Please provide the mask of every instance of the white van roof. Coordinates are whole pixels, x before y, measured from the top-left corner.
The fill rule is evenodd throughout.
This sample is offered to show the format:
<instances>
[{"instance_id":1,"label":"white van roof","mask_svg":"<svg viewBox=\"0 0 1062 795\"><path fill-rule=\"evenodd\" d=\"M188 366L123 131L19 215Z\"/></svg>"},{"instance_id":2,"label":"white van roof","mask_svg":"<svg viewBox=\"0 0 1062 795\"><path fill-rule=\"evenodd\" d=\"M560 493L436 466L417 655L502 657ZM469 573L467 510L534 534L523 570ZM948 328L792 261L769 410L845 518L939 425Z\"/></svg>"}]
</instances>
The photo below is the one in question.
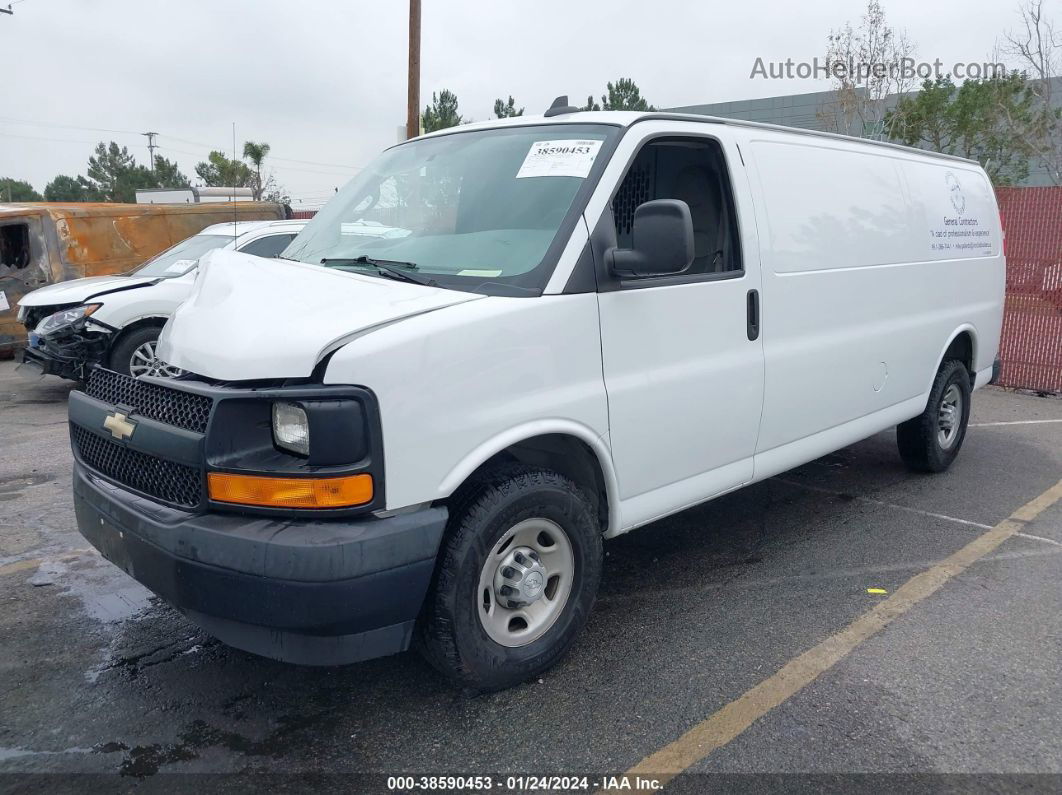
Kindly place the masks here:
<instances>
[{"instance_id":1,"label":"white van roof","mask_svg":"<svg viewBox=\"0 0 1062 795\"><path fill-rule=\"evenodd\" d=\"M979 165L976 160L895 143L808 129L729 118L687 113L675 113L663 111L638 112L634 111L574 111L549 117L541 116L522 116L471 123L430 133L422 137L432 137L460 132L500 127L551 124L593 123L627 127L641 121L655 119L691 122L766 130L797 135L819 137L899 150L922 156L963 162Z\"/></svg>"},{"instance_id":2,"label":"white van roof","mask_svg":"<svg viewBox=\"0 0 1062 795\"><path fill-rule=\"evenodd\" d=\"M270 228L280 231L287 231L298 232L304 227L307 221L303 219L290 219L288 220L224 222L211 225L206 227L196 234L203 235L233 235L242 236L248 233L260 231Z\"/></svg>"}]
</instances>

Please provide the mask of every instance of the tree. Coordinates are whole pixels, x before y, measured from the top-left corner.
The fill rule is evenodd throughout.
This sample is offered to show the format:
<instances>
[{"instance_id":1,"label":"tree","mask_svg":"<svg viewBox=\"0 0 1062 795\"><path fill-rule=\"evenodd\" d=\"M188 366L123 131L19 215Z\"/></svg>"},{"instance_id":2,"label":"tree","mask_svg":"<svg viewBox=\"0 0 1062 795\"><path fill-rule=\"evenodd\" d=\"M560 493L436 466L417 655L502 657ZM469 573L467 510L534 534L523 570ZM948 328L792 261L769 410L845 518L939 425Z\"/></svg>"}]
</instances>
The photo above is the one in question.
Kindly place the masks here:
<instances>
[{"instance_id":1,"label":"tree","mask_svg":"<svg viewBox=\"0 0 1062 795\"><path fill-rule=\"evenodd\" d=\"M135 158L128 151L126 147L119 147L113 140L108 146L102 142L97 144L94 155L90 157L88 162L87 177L106 201L118 201L115 196L120 189L119 183L135 166Z\"/></svg>"},{"instance_id":2,"label":"tree","mask_svg":"<svg viewBox=\"0 0 1062 795\"><path fill-rule=\"evenodd\" d=\"M602 95L600 103L596 102L592 95L588 96L587 104L580 109L586 111L615 110L650 111L656 111L655 107L649 104L640 94L640 90L631 78L620 78L615 83L607 82L607 94Z\"/></svg>"},{"instance_id":3,"label":"tree","mask_svg":"<svg viewBox=\"0 0 1062 795\"><path fill-rule=\"evenodd\" d=\"M250 160L255 169L252 185L253 197L255 201L260 201L263 197L265 186L262 179L262 164L270 149L270 145L264 142L258 143L248 141L244 143L243 154L243 158Z\"/></svg>"},{"instance_id":4,"label":"tree","mask_svg":"<svg viewBox=\"0 0 1062 795\"><path fill-rule=\"evenodd\" d=\"M217 187L250 187L254 178L253 174L247 164L235 159L229 159L221 151L211 151L207 161L202 161L196 165L195 172L206 186Z\"/></svg>"},{"instance_id":5,"label":"tree","mask_svg":"<svg viewBox=\"0 0 1062 795\"><path fill-rule=\"evenodd\" d=\"M267 179L263 189L262 201L271 202L284 205L290 204L291 198L285 187L277 184L272 174Z\"/></svg>"},{"instance_id":6,"label":"tree","mask_svg":"<svg viewBox=\"0 0 1062 795\"><path fill-rule=\"evenodd\" d=\"M176 163L156 155L154 171L137 163L126 147L120 147L113 141L108 144L98 143L88 161L86 176L58 175L46 185L44 193L45 201L68 202L98 201L135 203L137 189L188 187L189 182Z\"/></svg>"},{"instance_id":7,"label":"tree","mask_svg":"<svg viewBox=\"0 0 1062 795\"><path fill-rule=\"evenodd\" d=\"M614 85L612 82L607 83L607 96L602 96L601 105L604 110L656 111L655 107L647 103L645 99L641 97L639 89L631 78L619 78Z\"/></svg>"},{"instance_id":8,"label":"tree","mask_svg":"<svg viewBox=\"0 0 1062 795\"><path fill-rule=\"evenodd\" d=\"M494 114L496 118L506 118L522 116L524 112L524 107L516 109L513 97L510 95L507 103L503 100L499 98L495 100L494 107Z\"/></svg>"},{"instance_id":9,"label":"tree","mask_svg":"<svg viewBox=\"0 0 1062 795\"><path fill-rule=\"evenodd\" d=\"M827 38L826 64L834 86L836 102L820 110L818 114L824 126L837 132L871 138L889 138L889 133L885 120L888 109L886 101L890 94L908 92L916 82L901 68L914 52L914 47L903 31L898 31L888 26L882 6L877 0L869 0L859 26L855 30L849 22L839 30L831 30ZM895 121L898 117L893 114L890 118Z\"/></svg>"},{"instance_id":10,"label":"tree","mask_svg":"<svg viewBox=\"0 0 1062 795\"><path fill-rule=\"evenodd\" d=\"M1006 33L1003 51L1018 60L1031 77L1029 85L1035 100L1035 123L1027 130L1015 124L1013 133L1019 135L1034 149L1037 160L1043 165L1054 185L1062 185L1062 107L1055 85L1055 78L1062 76L1062 32L1053 21L1044 17L1043 0L1028 0L1018 9L1021 16L1021 28Z\"/></svg>"},{"instance_id":11,"label":"tree","mask_svg":"<svg viewBox=\"0 0 1062 795\"><path fill-rule=\"evenodd\" d=\"M13 202L37 202L43 200L41 195L35 191L31 185L27 182L11 178L0 178L0 201Z\"/></svg>"},{"instance_id":12,"label":"tree","mask_svg":"<svg viewBox=\"0 0 1062 795\"><path fill-rule=\"evenodd\" d=\"M83 177L73 177L65 175L58 175L47 184L44 191L45 200L51 202L76 202L97 201L101 199Z\"/></svg>"},{"instance_id":13,"label":"tree","mask_svg":"<svg viewBox=\"0 0 1062 795\"><path fill-rule=\"evenodd\" d=\"M87 173L87 179L82 178L86 185L98 200L113 202L134 202L136 189L156 187L157 183L154 176L148 168L137 164L126 147L120 147L113 141L108 144L101 142L97 144L94 155L89 158Z\"/></svg>"},{"instance_id":14,"label":"tree","mask_svg":"<svg viewBox=\"0 0 1062 795\"><path fill-rule=\"evenodd\" d=\"M462 118L458 112L458 97L452 92L443 88L437 95L433 92L431 105L427 106L422 116L422 125L425 132L432 132L456 126L462 123Z\"/></svg>"},{"instance_id":15,"label":"tree","mask_svg":"<svg viewBox=\"0 0 1062 795\"><path fill-rule=\"evenodd\" d=\"M1020 182L1028 176L1030 159L1035 151L1022 138L1013 134L1014 126L1028 127L1036 123L1036 98L1024 74L1014 72L1009 75L978 80L970 78L957 87L950 77L925 82L919 92L901 97L894 110L888 112L884 120L892 138L906 144L975 159L982 163L994 184L1008 185Z\"/></svg>"},{"instance_id":16,"label":"tree","mask_svg":"<svg viewBox=\"0 0 1062 795\"><path fill-rule=\"evenodd\" d=\"M155 155L154 179L155 183L154 187L163 188L185 188L191 186L188 177L181 172L176 162L168 160L160 155Z\"/></svg>"}]
</instances>

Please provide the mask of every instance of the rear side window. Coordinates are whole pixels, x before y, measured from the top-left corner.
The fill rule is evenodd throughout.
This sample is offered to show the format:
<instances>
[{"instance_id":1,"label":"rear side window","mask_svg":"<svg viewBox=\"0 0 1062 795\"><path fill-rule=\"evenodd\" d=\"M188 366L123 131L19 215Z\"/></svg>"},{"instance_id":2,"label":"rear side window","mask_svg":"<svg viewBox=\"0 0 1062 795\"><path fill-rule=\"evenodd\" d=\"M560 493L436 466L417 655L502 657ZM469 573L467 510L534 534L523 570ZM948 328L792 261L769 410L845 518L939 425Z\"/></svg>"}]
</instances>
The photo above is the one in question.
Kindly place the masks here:
<instances>
[{"instance_id":1,"label":"rear side window","mask_svg":"<svg viewBox=\"0 0 1062 795\"><path fill-rule=\"evenodd\" d=\"M276 258L283 251L294 238L294 233L272 235L256 239L238 249L240 252L266 258Z\"/></svg>"},{"instance_id":2,"label":"rear side window","mask_svg":"<svg viewBox=\"0 0 1062 795\"><path fill-rule=\"evenodd\" d=\"M27 224L8 224L0 227L0 268L19 270L27 267L31 261L29 229Z\"/></svg>"}]
</instances>

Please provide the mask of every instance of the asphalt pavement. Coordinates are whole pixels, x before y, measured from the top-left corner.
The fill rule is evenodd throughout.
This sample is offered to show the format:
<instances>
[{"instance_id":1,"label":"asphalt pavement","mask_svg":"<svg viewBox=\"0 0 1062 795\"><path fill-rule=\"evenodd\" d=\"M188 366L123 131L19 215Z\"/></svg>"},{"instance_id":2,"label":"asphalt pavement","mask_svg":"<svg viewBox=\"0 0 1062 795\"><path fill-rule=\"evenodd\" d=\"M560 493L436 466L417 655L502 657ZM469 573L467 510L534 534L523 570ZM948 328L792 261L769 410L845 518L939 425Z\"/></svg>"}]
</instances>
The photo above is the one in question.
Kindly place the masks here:
<instances>
[{"instance_id":1,"label":"asphalt pavement","mask_svg":"<svg viewBox=\"0 0 1062 795\"><path fill-rule=\"evenodd\" d=\"M987 388L976 394L966 443L955 465L944 475L916 475L902 467L889 431L789 472L608 542L604 581L588 628L567 659L540 679L502 693L471 698L453 690L413 652L338 669L301 668L264 659L220 645L96 554L76 531L70 495L70 456L65 413L69 384L53 379L23 381L10 362L0 362L0 784L51 790L60 782L87 789L118 784L240 787L247 778L172 774L278 774L291 788L326 773L321 788L357 788L358 775L576 774L600 784L681 737L813 647L849 626L904 584L999 524L1062 479L1062 400ZM956 782L1039 789L1062 786L1062 502L1055 502L990 552L840 658L807 686L768 709L729 741L693 762L668 789L694 792L713 782L766 782L753 774L782 774L778 786L819 785L840 774L891 774L885 781ZM33 778L41 772L102 774L95 778Z\"/></svg>"}]
</instances>

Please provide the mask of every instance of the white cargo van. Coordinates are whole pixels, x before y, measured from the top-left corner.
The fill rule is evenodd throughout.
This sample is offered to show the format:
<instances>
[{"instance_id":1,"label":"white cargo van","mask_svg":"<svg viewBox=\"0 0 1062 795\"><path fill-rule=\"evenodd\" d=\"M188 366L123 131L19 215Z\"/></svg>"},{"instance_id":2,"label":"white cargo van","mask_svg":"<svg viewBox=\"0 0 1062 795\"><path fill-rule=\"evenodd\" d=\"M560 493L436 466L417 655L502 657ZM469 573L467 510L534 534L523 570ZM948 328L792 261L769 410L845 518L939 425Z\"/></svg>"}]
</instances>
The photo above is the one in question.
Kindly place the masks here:
<instances>
[{"instance_id":1,"label":"white cargo van","mask_svg":"<svg viewBox=\"0 0 1062 795\"><path fill-rule=\"evenodd\" d=\"M789 469L895 425L902 459L919 471L947 469L963 443L972 391L989 381L999 338L1004 285L1002 234L992 187L977 163L885 144L721 119L653 113L591 113L560 106L543 116L469 125L408 141L386 151L333 199L283 252L299 265L215 251L204 259L194 290L161 334L161 357L190 374L176 381L126 378L100 368L70 402L80 531L110 559L224 642L271 657L303 663L336 664L402 651L414 640L438 668L464 686L485 690L513 685L549 667L565 653L591 613L602 565L602 540Z\"/></svg>"}]
</instances>

